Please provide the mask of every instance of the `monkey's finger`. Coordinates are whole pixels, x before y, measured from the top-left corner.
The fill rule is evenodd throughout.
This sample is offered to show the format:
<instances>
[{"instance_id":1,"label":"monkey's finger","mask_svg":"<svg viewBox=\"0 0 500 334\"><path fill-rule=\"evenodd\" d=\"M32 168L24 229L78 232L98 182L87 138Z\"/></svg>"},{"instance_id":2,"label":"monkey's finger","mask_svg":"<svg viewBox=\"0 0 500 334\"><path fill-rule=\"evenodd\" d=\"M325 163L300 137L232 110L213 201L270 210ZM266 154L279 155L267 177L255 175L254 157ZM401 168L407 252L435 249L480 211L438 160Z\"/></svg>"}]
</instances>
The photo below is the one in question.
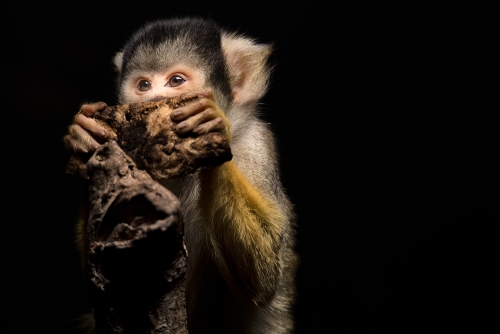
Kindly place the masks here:
<instances>
[{"instance_id":1,"label":"monkey's finger","mask_svg":"<svg viewBox=\"0 0 500 334\"><path fill-rule=\"evenodd\" d=\"M215 102L207 98L203 97L200 99L192 102L186 105L176 109L171 113L171 119L175 122L179 122L187 119L201 113L205 113L205 120L213 119L220 116L221 112L218 108ZM207 114L207 110L209 110Z\"/></svg>"},{"instance_id":2,"label":"monkey's finger","mask_svg":"<svg viewBox=\"0 0 500 334\"><path fill-rule=\"evenodd\" d=\"M196 109L197 114L192 115L188 118L177 125L176 128L177 133L182 134L186 133L193 130L193 129L206 122L208 122L218 117L213 108L207 108L200 112ZM194 112L194 110L189 110L186 112Z\"/></svg>"},{"instance_id":3,"label":"monkey's finger","mask_svg":"<svg viewBox=\"0 0 500 334\"><path fill-rule=\"evenodd\" d=\"M66 148L74 152L84 153L88 153L88 148L79 141L70 135L66 135L63 139Z\"/></svg>"},{"instance_id":4,"label":"monkey's finger","mask_svg":"<svg viewBox=\"0 0 500 334\"><path fill-rule=\"evenodd\" d=\"M181 98L200 97L207 97L211 99L214 99L214 96L213 89L209 88L205 88L203 89L198 91L186 93L182 93L180 96Z\"/></svg>"},{"instance_id":5,"label":"monkey's finger","mask_svg":"<svg viewBox=\"0 0 500 334\"><path fill-rule=\"evenodd\" d=\"M84 147L88 150L92 151L96 150L99 145L99 143L84 129L79 125L77 124L73 124L75 125L70 126L69 131L70 136L75 140L77 141L81 144L74 147L80 148L78 147L82 146ZM86 151L81 151L84 152Z\"/></svg>"},{"instance_id":6,"label":"monkey's finger","mask_svg":"<svg viewBox=\"0 0 500 334\"><path fill-rule=\"evenodd\" d=\"M204 97L209 99L215 101L213 89L208 88L200 91L196 92L196 95L198 95L198 97Z\"/></svg>"},{"instance_id":7,"label":"monkey's finger","mask_svg":"<svg viewBox=\"0 0 500 334\"><path fill-rule=\"evenodd\" d=\"M222 118L219 117L212 120L200 124L193 129L193 133L194 133L199 135L208 133L213 131L217 131L224 132L225 130L225 126L224 122Z\"/></svg>"},{"instance_id":8,"label":"monkey's finger","mask_svg":"<svg viewBox=\"0 0 500 334\"><path fill-rule=\"evenodd\" d=\"M103 109L107 107L107 104L104 102L94 102L96 103L87 104L83 104L80 109L80 112L84 115L88 117L93 117L93 116L95 113L96 112Z\"/></svg>"},{"instance_id":9,"label":"monkey's finger","mask_svg":"<svg viewBox=\"0 0 500 334\"><path fill-rule=\"evenodd\" d=\"M82 127L84 129L89 132L93 135L101 138L105 140L109 139L110 137L110 133L96 122L95 119L87 117L82 114L77 114L74 119L75 123Z\"/></svg>"}]
</instances>

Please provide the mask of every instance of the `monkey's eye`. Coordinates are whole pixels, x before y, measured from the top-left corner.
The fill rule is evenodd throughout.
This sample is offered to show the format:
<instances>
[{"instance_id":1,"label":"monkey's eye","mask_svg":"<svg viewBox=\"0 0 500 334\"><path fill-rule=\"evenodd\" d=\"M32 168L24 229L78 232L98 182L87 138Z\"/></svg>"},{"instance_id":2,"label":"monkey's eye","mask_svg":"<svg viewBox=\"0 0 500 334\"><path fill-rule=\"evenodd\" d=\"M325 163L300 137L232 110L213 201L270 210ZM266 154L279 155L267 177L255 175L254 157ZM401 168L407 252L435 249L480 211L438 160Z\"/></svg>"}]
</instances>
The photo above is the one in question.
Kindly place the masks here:
<instances>
[{"instance_id":1,"label":"monkey's eye","mask_svg":"<svg viewBox=\"0 0 500 334\"><path fill-rule=\"evenodd\" d=\"M147 91L151 89L151 83L149 81L145 80L141 80L138 84L137 89L140 91Z\"/></svg>"},{"instance_id":2,"label":"monkey's eye","mask_svg":"<svg viewBox=\"0 0 500 334\"><path fill-rule=\"evenodd\" d=\"M171 87L176 87L184 83L186 80L181 77L182 76L176 75L172 77L171 77L168 82L167 85Z\"/></svg>"}]
</instances>

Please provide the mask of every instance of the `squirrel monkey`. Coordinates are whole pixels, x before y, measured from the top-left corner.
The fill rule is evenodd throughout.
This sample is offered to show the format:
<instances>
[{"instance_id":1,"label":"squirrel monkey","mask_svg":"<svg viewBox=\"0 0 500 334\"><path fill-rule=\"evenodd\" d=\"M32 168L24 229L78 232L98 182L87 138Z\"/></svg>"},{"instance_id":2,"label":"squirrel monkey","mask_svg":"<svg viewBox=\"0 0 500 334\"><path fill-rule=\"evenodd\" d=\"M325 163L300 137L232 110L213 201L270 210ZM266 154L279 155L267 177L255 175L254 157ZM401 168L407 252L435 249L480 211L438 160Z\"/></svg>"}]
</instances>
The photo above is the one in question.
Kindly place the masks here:
<instances>
[{"instance_id":1,"label":"squirrel monkey","mask_svg":"<svg viewBox=\"0 0 500 334\"><path fill-rule=\"evenodd\" d=\"M147 24L133 34L124 47L114 58L118 73L118 100L119 104L160 100L185 93L197 93L200 99L176 109L170 114L179 134L199 135L212 131L220 131L226 134L230 142L233 159L217 167L200 171L176 180L157 180L178 196L182 205L188 261L186 284L186 296L189 333L260 333L264 334L291 333L293 329L292 308L295 291L294 279L297 257L293 249L294 243L293 210L280 182L274 139L268 125L258 118L257 103L267 90L270 72L267 60L272 50L270 45L260 44L243 35L223 30L214 21L198 18L181 18L157 21ZM106 107L104 102L83 105L64 139L67 146L75 152L92 152L110 136L93 118L95 112ZM85 220L81 222L80 231L85 231Z\"/></svg>"}]
</instances>

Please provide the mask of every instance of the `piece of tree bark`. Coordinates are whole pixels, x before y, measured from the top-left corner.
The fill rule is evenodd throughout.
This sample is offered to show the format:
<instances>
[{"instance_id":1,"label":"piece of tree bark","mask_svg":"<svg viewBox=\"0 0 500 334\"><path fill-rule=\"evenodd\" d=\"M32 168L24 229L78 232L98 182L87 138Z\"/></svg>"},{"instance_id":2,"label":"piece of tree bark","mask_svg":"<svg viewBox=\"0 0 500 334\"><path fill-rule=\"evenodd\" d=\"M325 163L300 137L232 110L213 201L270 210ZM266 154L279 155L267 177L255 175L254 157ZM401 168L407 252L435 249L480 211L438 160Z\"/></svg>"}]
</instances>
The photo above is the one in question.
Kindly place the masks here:
<instances>
[{"instance_id":1,"label":"piece of tree bark","mask_svg":"<svg viewBox=\"0 0 500 334\"><path fill-rule=\"evenodd\" d=\"M187 323L185 293L185 280L187 255L183 242L183 230L179 200L172 193L155 181L144 171L137 168L135 163L121 149L116 142L108 142L98 148L85 166L89 177L90 209L88 225L87 262L97 333L124 333L187 334Z\"/></svg>"},{"instance_id":2,"label":"piece of tree bark","mask_svg":"<svg viewBox=\"0 0 500 334\"><path fill-rule=\"evenodd\" d=\"M170 119L170 113L174 109L198 99L197 95L187 94L159 101L151 102L133 103L109 107L97 112L94 117L99 124L108 129L111 134L111 140L116 140L125 153L132 158L139 168L145 170L155 179L177 178L193 172L200 168L209 168L217 166L232 159L231 150L226 136L220 132L212 132L198 136L185 135L180 137L175 131L176 124ZM90 155L75 154L70 160L66 172L87 178L86 163Z\"/></svg>"}]
</instances>

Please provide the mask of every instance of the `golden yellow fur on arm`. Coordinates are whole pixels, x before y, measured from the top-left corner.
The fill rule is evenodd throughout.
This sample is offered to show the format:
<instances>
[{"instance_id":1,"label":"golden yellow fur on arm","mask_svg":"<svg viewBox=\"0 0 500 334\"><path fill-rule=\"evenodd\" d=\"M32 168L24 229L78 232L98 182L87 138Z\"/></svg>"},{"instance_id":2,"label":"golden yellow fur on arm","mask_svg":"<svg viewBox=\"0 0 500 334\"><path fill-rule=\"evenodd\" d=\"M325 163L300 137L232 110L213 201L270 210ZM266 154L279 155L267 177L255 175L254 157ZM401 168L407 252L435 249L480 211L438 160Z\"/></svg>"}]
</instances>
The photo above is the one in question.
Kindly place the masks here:
<instances>
[{"instance_id":1,"label":"golden yellow fur on arm","mask_svg":"<svg viewBox=\"0 0 500 334\"><path fill-rule=\"evenodd\" d=\"M201 172L201 193L202 213L205 219L205 229L208 237L207 241L215 254L215 260L221 273L231 287L241 293L250 297L254 303L261 305L266 304L273 296L281 275L282 267L279 254L284 216L276 203L262 195L258 190L249 183L232 160L218 167Z\"/></svg>"}]
</instances>

